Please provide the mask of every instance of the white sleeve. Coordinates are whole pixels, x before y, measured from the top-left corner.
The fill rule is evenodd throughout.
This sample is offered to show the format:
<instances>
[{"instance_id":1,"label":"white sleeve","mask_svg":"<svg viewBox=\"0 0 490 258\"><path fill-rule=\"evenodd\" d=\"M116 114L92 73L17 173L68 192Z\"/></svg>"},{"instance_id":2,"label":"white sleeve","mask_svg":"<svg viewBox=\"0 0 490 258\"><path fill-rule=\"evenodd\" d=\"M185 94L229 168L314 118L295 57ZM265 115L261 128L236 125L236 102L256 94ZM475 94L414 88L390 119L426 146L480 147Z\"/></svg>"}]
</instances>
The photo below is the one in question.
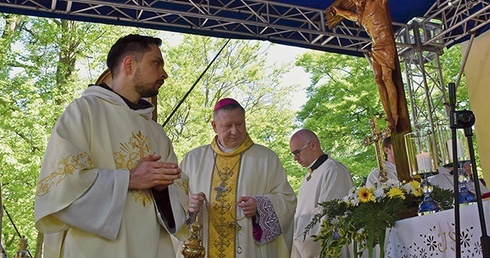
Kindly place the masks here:
<instances>
[{"instance_id":1,"label":"white sleeve","mask_svg":"<svg viewBox=\"0 0 490 258\"><path fill-rule=\"evenodd\" d=\"M380 181L379 180L379 170L380 169L376 168L372 170L372 171L368 176L368 177L366 181L366 187L369 188L376 188Z\"/></svg>"},{"instance_id":2,"label":"white sleeve","mask_svg":"<svg viewBox=\"0 0 490 258\"><path fill-rule=\"evenodd\" d=\"M58 219L69 225L99 236L113 240L117 237L121 223L128 191L129 181L129 170L100 170L94 183L83 195L67 207L60 211L53 214Z\"/></svg>"}]
</instances>

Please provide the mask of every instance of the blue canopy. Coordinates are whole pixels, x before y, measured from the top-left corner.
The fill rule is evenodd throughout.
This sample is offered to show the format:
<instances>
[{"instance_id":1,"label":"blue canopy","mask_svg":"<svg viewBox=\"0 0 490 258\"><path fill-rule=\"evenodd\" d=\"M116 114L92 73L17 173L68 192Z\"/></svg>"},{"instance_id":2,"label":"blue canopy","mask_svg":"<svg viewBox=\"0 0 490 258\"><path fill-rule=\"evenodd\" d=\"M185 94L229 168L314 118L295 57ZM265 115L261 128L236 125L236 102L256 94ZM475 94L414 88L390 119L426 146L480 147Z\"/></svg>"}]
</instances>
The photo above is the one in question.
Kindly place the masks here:
<instances>
[{"instance_id":1,"label":"blue canopy","mask_svg":"<svg viewBox=\"0 0 490 258\"><path fill-rule=\"evenodd\" d=\"M229 38L267 40L276 43L358 56L369 50L370 40L362 28L355 23L344 19L340 24L330 30L326 25L326 17L323 11L332 4L334 0L317 1L311 0L276 0L272 1L256 0L177 0L152 0L112 0L26 0L20 1L0 0L0 11L9 13L130 26L177 32ZM414 44L408 41L412 22L416 19L425 35L423 44L435 44L448 46L465 40L471 32L480 33L489 28L489 0L454 0L450 1L422 0L389 0L388 3L395 32L398 32L398 44Z\"/></svg>"}]
</instances>

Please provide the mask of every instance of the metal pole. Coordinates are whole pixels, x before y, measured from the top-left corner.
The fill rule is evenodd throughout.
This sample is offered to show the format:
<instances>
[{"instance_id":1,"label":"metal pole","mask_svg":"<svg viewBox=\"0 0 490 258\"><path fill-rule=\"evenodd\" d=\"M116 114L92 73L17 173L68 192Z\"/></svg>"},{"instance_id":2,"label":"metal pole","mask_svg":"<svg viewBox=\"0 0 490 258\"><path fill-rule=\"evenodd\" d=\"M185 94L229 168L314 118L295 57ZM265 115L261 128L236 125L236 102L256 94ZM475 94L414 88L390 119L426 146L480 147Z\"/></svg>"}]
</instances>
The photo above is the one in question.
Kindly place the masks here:
<instances>
[{"instance_id":1,"label":"metal pole","mask_svg":"<svg viewBox=\"0 0 490 258\"><path fill-rule=\"evenodd\" d=\"M207 71L217 58L224 49L227 44L229 43L230 39L228 39L225 43L220 50L213 59L208 65L195 82L184 96L171 113L166 120L162 125L164 128L171 118L179 108L183 102L188 96L189 95L200 80Z\"/></svg>"}]
</instances>

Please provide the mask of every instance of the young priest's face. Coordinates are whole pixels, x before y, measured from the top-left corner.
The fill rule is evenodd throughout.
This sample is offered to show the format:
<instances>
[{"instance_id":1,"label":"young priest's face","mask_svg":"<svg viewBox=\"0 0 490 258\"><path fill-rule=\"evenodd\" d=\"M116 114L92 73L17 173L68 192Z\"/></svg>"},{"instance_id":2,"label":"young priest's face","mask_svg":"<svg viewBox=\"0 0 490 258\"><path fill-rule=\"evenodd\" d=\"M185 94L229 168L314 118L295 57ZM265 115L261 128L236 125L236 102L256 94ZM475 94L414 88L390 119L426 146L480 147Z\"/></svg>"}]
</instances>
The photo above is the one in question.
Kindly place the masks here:
<instances>
[{"instance_id":1,"label":"young priest's face","mask_svg":"<svg viewBox=\"0 0 490 258\"><path fill-rule=\"evenodd\" d=\"M132 80L135 85L135 89L141 97L145 98L150 97L157 96L159 89L163 84L165 80L169 77L164 68L164 61L160 49L155 45L151 45L151 50L144 54L143 59L139 62L135 62L134 76L133 76Z\"/></svg>"},{"instance_id":2,"label":"young priest's face","mask_svg":"<svg viewBox=\"0 0 490 258\"><path fill-rule=\"evenodd\" d=\"M238 108L236 109L230 109L232 110L222 109L218 110L212 122L213 129L218 136L218 140L221 145L228 148L235 148L239 146L243 143L245 139L247 134L246 130L245 117L244 111Z\"/></svg>"}]
</instances>

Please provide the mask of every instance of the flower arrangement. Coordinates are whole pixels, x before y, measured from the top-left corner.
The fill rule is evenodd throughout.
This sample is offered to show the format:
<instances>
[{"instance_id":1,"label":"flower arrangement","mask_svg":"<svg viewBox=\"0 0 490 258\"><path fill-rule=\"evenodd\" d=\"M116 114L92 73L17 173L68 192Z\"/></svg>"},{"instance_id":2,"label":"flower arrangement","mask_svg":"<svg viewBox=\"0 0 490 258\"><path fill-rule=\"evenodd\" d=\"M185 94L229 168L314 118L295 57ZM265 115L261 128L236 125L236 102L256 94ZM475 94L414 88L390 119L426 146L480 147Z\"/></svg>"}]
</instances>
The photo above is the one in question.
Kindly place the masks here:
<instances>
[{"instance_id":1,"label":"flower arrangement","mask_svg":"<svg viewBox=\"0 0 490 258\"><path fill-rule=\"evenodd\" d=\"M396 180L390 180L376 188L369 188L363 187L351 189L348 195L341 200L333 200L324 202L320 204L323 208L322 212L316 215L306 228L304 234L305 238L315 224L320 223L320 230L319 234L312 237L317 241L321 241L322 245L321 257L340 257L341 251L343 247L353 243L354 253L357 256L367 249L370 258L372 257L374 248L377 244L384 246L386 230L394 225L396 221L404 217L403 211L412 210L412 216L416 216L418 205L423 198L423 194L420 188L420 183L416 181L412 181L408 183L403 183ZM453 191L442 192L440 188L436 191L442 196L451 198ZM380 252L379 257L384 257L384 249L380 247Z\"/></svg>"}]
</instances>

